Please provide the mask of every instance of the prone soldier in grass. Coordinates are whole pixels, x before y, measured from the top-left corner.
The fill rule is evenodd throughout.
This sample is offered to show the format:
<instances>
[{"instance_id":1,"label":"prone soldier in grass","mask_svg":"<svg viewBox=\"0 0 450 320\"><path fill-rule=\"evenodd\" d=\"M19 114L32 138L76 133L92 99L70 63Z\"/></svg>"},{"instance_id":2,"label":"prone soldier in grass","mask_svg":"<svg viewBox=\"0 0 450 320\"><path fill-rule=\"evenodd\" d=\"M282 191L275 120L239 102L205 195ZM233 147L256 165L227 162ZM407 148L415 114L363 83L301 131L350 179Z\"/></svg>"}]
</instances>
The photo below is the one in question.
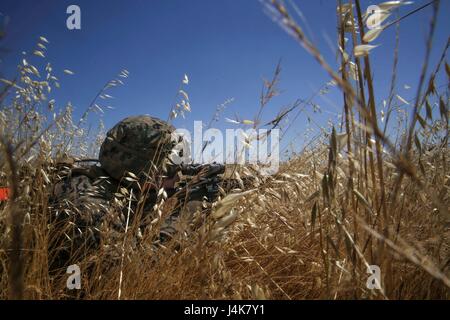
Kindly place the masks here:
<instances>
[{"instance_id":1,"label":"prone soldier in grass","mask_svg":"<svg viewBox=\"0 0 450 320\"><path fill-rule=\"evenodd\" d=\"M220 179L218 175L224 172L224 165L176 165L170 160L170 156L181 141L175 133L175 128L168 123L151 116L134 116L122 120L109 131L100 149L98 163L91 165L79 160L61 164L58 174L59 180L54 187L52 198L52 216L50 244L55 252L52 263L55 267L65 266L87 256L97 257L100 251L112 262L121 258L124 233L129 232L127 244L131 250L143 244L141 240L147 226L151 225L160 214L159 235L152 242L152 249L177 235L186 231L181 228L178 221L187 203L192 211L201 210L203 199L212 202L218 197ZM175 200L170 214L162 215L157 202L162 198ZM179 172L196 177L194 184L181 184L177 186Z\"/></svg>"}]
</instances>

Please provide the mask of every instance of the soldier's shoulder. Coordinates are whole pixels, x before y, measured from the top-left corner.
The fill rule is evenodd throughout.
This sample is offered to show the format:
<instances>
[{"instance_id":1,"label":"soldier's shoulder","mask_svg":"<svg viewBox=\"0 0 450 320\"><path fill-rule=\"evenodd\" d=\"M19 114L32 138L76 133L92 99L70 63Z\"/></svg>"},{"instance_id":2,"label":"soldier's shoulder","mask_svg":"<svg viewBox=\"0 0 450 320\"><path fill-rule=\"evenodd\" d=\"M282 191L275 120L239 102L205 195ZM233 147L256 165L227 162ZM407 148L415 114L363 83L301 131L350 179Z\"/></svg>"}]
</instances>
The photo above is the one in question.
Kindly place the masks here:
<instances>
[{"instance_id":1,"label":"soldier's shoulder","mask_svg":"<svg viewBox=\"0 0 450 320\"><path fill-rule=\"evenodd\" d=\"M96 164L75 160L73 161L67 161L58 163L57 168L56 181L53 188L52 195L53 200L57 202L61 200L71 200L87 198L109 198L114 191L114 184L104 170Z\"/></svg>"}]
</instances>

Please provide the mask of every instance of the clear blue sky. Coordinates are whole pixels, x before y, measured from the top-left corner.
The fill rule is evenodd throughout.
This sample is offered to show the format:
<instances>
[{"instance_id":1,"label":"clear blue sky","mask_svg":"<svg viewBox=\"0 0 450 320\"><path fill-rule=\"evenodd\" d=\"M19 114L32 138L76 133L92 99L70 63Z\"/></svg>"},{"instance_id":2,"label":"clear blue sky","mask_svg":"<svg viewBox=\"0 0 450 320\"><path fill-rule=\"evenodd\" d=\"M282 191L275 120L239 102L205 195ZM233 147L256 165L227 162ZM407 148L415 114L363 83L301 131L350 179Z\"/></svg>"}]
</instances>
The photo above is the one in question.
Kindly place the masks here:
<instances>
[{"instance_id":1,"label":"clear blue sky","mask_svg":"<svg viewBox=\"0 0 450 320\"><path fill-rule=\"evenodd\" d=\"M216 106L229 98L234 98L223 116L232 118L236 112L242 118L252 119L258 109L258 101L263 77L270 77L278 60L282 60L281 88L284 92L272 101L263 116L263 120L269 120L285 105L299 98L305 99L329 79L309 54L267 16L259 0L107 0L84 1L26 0L1 0L0 12L10 18L4 45L11 50L0 65L3 75L11 76L21 57L21 51L32 51L39 37L44 36L50 41L46 55L61 79L61 88L52 96L60 107L71 101L79 116L104 83L125 67L131 73L126 85L111 92L115 99L106 102L116 108L103 116L107 128L128 115L147 113L166 119L184 73L190 77L190 83L186 89L190 96L192 111L185 120L176 120L176 126L191 128L193 120L209 121ZM424 10L402 21L400 39L399 91L405 99L414 97L424 53L424 41L429 28L431 6ZM317 44L330 64L337 67L335 55L327 39L336 39L336 0L297 0L296 3L307 19ZM384 32L375 42L382 45L371 52L377 97L387 96L391 74L395 31L393 27ZM433 68L449 36L450 0L443 0L431 59ZM315 100L325 112L314 119L322 125L341 109L341 96L335 89L324 98ZM71 31L66 28L66 7L71 4L79 4L82 14L82 29ZM287 138L292 139L297 133L301 134L307 123L305 116L300 116ZM402 15L427 1L418 1L399 10ZM63 74L62 70L68 68L76 73L72 76ZM362 0L363 8L378 1ZM216 127L222 128L234 126L222 121ZM43 61L38 57L33 57L31 62ZM409 90L403 88L404 83L412 86Z\"/></svg>"}]
</instances>

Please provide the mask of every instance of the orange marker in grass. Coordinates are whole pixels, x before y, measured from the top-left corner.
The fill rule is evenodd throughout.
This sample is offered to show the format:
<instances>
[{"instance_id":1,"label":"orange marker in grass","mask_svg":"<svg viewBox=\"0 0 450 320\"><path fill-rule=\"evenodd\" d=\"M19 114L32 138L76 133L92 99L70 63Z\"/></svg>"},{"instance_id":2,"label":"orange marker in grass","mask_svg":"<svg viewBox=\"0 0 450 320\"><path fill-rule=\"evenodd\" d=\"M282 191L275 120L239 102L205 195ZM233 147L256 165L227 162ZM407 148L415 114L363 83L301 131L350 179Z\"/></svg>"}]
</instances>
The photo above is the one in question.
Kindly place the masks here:
<instances>
[{"instance_id":1,"label":"orange marker in grass","mask_svg":"<svg viewBox=\"0 0 450 320\"><path fill-rule=\"evenodd\" d=\"M9 188L5 187L0 187L0 201L4 201L8 200L9 192Z\"/></svg>"}]
</instances>

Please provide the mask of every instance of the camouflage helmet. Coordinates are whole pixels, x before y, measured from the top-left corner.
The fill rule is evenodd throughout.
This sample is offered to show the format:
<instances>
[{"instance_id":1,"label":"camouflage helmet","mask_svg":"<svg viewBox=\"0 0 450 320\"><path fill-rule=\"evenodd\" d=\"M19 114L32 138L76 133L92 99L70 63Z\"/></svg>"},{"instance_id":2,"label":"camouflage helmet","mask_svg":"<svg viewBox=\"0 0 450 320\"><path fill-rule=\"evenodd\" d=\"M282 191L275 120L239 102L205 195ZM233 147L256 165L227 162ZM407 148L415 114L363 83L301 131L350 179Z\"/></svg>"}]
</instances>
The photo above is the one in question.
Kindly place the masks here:
<instances>
[{"instance_id":1,"label":"camouflage helmet","mask_svg":"<svg viewBox=\"0 0 450 320\"><path fill-rule=\"evenodd\" d=\"M113 178L120 180L127 171L131 172L138 175L149 170L152 163L157 170L161 170L165 159L170 153L174 145L171 138L171 134L175 131L174 127L168 123L157 118L146 115L127 117L115 125L112 129L107 132L107 136L101 146L99 156L99 160L103 169Z\"/></svg>"}]
</instances>

